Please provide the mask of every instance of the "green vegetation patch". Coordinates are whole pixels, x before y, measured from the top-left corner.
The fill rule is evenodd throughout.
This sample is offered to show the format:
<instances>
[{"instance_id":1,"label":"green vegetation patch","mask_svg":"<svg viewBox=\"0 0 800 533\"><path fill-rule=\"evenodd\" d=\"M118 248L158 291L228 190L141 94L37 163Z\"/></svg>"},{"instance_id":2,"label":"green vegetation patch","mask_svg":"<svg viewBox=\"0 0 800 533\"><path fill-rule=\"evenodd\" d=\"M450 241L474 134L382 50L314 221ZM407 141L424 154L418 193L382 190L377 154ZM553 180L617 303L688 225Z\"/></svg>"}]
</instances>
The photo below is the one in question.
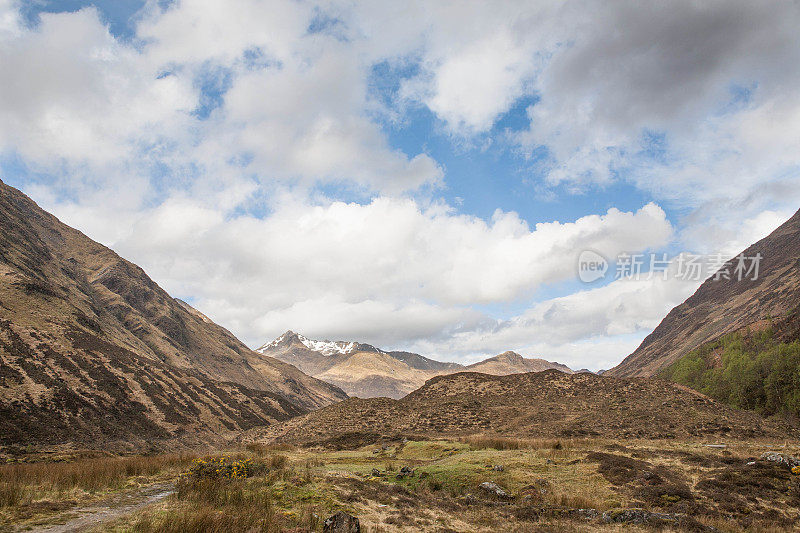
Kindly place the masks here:
<instances>
[{"instance_id":1,"label":"green vegetation patch","mask_svg":"<svg viewBox=\"0 0 800 533\"><path fill-rule=\"evenodd\" d=\"M753 410L767 416L779 414L793 418L800 418L800 342L782 343L776 338L773 328L746 334L736 333L727 335L716 341L707 344L681 358L660 373L660 377L688 386L718 400L740 408Z\"/></svg>"}]
</instances>

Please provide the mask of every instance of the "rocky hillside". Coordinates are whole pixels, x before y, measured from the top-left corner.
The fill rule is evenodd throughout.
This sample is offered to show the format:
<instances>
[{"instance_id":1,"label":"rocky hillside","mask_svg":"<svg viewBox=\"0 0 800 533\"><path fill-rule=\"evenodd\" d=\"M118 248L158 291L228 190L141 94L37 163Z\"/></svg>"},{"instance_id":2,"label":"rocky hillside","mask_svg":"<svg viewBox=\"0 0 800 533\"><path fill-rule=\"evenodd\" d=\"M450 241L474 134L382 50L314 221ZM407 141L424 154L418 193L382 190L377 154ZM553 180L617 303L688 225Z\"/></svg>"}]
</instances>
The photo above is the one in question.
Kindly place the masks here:
<instances>
[{"instance_id":1,"label":"rocky hillside","mask_svg":"<svg viewBox=\"0 0 800 533\"><path fill-rule=\"evenodd\" d=\"M99 447L124 442L138 448L155 440L180 440L187 443L208 441L244 429L284 419L346 398L338 388L310 377L290 365L251 351L231 334L185 303L172 298L137 266L57 220L16 189L0 182L0 393L0 444L77 442Z\"/></svg>"},{"instance_id":2,"label":"rocky hillside","mask_svg":"<svg viewBox=\"0 0 800 533\"><path fill-rule=\"evenodd\" d=\"M743 438L762 437L781 438L795 434L797 430L766 421L756 414L731 408L680 385L654 379L622 379L603 377L587 373L571 374L550 370L544 372L496 376L474 373L460 373L433 378L418 390L399 400L383 398L365 399L354 398L271 427L252 430L242 436L244 441L312 443L344 438L352 434L455 436L479 433L523 437L570 437L593 436L615 438Z\"/></svg>"},{"instance_id":3,"label":"rocky hillside","mask_svg":"<svg viewBox=\"0 0 800 533\"><path fill-rule=\"evenodd\" d=\"M761 256L759 276L755 281L749 277L739 280L734 276L717 280L712 276L684 303L674 308L634 352L606 374L616 376L651 376L701 345L727 334L756 324L765 319L785 317L800 304L800 210L794 216L765 238L743 251L745 257ZM737 262L733 259L725 266L732 272Z\"/></svg>"},{"instance_id":4,"label":"rocky hillside","mask_svg":"<svg viewBox=\"0 0 800 533\"><path fill-rule=\"evenodd\" d=\"M288 330L275 340L260 347L258 351L296 366L304 372L341 388L350 395L363 398L384 397L398 399L419 388L429 379L436 376L469 370L496 375L502 375L525 372L535 372L551 369L571 373L570 369L564 365L549 362L542 359L527 359L513 352L507 352L472 365L466 366L450 362L441 362L414 353L399 351L385 351L368 344L344 341L315 341Z\"/></svg>"}]
</instances>

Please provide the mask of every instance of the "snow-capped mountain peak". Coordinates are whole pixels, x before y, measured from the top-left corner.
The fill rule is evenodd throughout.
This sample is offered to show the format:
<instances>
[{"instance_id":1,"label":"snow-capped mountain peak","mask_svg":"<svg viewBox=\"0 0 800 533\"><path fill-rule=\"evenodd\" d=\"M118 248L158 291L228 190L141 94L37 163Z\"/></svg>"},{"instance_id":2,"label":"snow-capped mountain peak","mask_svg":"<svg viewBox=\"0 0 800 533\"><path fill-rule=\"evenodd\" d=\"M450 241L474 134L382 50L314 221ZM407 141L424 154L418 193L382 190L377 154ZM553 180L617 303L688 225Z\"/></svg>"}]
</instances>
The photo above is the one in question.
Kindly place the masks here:
<instances>
[{"instance_id":1,"label":"snow-capped mountain peak","mask_svg":"<svg viewBox=\"0 0 800 533\"><path fill-rule=\"evenodd\" d=\"M351 341L334 341L324 340L322 341L310 339L300 334L288 331L277 338L270 342L265 344L256 350L261 353L265 353L280 346L291 344L293 341L301 343L309 349L327 356L340 354L342 355L352 353L356 351L382 351L370 346Z\"/></svg>"}]
</instances>

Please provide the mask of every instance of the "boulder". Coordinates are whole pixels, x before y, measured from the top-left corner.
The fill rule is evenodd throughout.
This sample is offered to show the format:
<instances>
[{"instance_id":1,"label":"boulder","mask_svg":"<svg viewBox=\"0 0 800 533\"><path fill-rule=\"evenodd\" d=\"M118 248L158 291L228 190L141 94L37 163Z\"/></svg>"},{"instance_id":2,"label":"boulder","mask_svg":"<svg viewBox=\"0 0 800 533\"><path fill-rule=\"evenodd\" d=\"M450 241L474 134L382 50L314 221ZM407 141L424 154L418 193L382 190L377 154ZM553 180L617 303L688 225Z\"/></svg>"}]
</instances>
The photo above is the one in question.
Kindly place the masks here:
<instances>
[{"instance_id":1,"label":"boulder","mask_svg":"<svg viewBox=\"0 0 800 533\"><path fill-rule=\"evenodd\" d=\"M787 454L783 454L775 452L766 452L760 456L760 459L768 461L773 462L786 467L790 469L797 466L800 466L800 460L793 456Z\"/></svg>"},{"instance_id":2,"label":"boulder","mask_svg":"<svg viewBox=\"0 0 800 533\"><path fill-rule=\"evenodd\" d=\"M510 499L511 495L494 482L484 482L479 485L479 487L481 490L487 493L495 496L502 499Z\"/></svg>"},{"instance_id":3,"label":"boulder","mask_svg":"<svg viewBox=\"0 0 800 533\"><path fill-rule=\"evenodd\" d=\"M414 470L407 466L403 466L400 470L396 477L398 479L402 479L406 477L413 477L414 475Z\"/></svg>"},{"instance_id":4,"label":"boulder","mask_svg":"<svg viewBox=\"0 0 800 533\"><path fill-rule=\"evenodd\" d=\"M325 520L323 527L323 533L361 533L359 519L343 511L340 511Z\"/></svg>"}]
</instances>

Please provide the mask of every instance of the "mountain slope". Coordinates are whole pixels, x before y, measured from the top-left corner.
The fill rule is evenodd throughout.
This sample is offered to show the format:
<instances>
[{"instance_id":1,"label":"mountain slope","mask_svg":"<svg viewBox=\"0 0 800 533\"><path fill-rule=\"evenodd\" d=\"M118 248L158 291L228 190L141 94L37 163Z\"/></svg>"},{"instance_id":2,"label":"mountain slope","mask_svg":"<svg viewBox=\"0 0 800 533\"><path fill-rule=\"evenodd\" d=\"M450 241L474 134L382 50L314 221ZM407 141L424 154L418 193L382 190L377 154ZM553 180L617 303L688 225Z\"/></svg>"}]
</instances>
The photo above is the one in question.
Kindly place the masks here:
<instances>
[{"instance_id":1,"label":"mountain slope","mask_svg":"<svg viewBox=\"0 0 800 533\"><path fill-rule=\"evenodd\" d=\"M553 369L568 373L572 373L571 369L565 365L536 358L525 358L518 354L512 351L507 351L502 354L465 367L468 371L484 373L494 375L505 375L529 372L541 372L546 370Z\"/></svg>"},{"instance_id":2,"label":"mountain slope","mask_svg":"<svg viewBox=\"0 0 800 533\"><path fill-rule=\"evenodd\" d=\"M498 375L555 369L570 373L569 367L539 359L527 359L513 352L507 352L467 367L456 363L436 361L414 353L399 351L385 351L368 344L343 341L314 341L291 331L287 332L256 350L294 365L310 375L342 388L350 395L364 398L377 397L400 398L422 386L427 380L435 376L468 370Z\"/></svg>"},{"instance_id":3,"label":"mountain slope","mask_svg":"<svg viewBox=\"0 0 800 533\"><path fill-rule=\"evenodd\" d=\"M607 378L586 373L571 374L550 370L545 372L494 376L476 373L458 373L431 379L420 389L399 400L385 398L351 399L272 426L248 431L240 438L245 441L313 443L336 439L351 434L455 436L479 433L526 437L559 437L596 436L612 438L687 438L707 436L738 438L766 437L781 438L798 433L794 428L772 421L767 421L753 413L730 408L688 388L661 380Z\"/></svg>"},{"instance_id":4,"label":"mountain slope","mask_svg":"<svg viewBox=\"0 0 800 533\"><path fill-rule=\"evenodd\" d=\"M252 426L273 422L346 398L341 390L308 376L292 366L251 351L235 337L184 302L173 299L138 267L51 216L20 192L0 181L0 318L0 413L0 443L74 441L98 445L105 441L143 443L153 439L206 440Z\"/></svg>"},{"instance_id":5,"label":"mountain slope","mask_svg":"<svg viewBox=\"0 0 800 533\"><path fill-rule=\"evenodd\" d=\"M727 279L714 280L713 276L704 282L696 292L682 304L673 309L635 351L606 374L616 376L652 376L692 350L714 339L754 324L768 317L784 317L800 303L800 210L794 216L765 238L746 249L742 254L746 257L762 256L758 279ZM735 265L735 259L726 264L732 270Z\"/></svg>"}]
</instances>

